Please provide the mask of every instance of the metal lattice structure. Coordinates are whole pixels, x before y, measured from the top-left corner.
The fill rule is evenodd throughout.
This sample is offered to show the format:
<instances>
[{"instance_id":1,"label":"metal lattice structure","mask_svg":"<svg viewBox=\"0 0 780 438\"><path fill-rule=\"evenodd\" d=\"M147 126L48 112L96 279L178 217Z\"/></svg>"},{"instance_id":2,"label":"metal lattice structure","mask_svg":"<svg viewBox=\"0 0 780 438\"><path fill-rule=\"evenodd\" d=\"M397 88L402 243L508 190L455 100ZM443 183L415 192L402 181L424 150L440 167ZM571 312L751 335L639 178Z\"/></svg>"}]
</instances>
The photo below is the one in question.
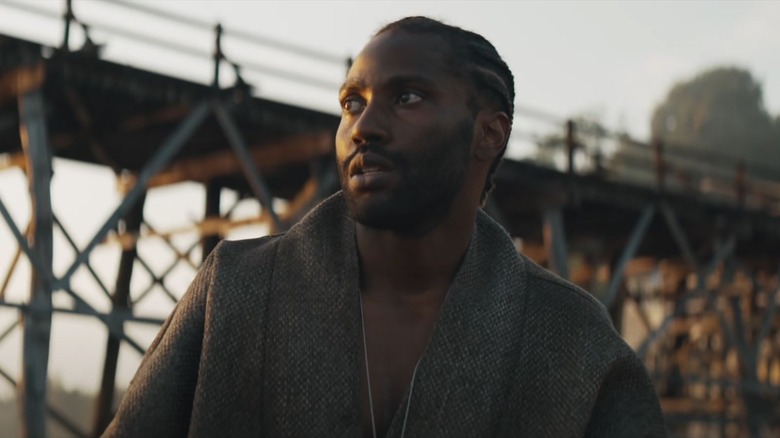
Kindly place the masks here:
<instances>
[{"instance_id":1,"label":"metal lattice structure","mask_svg":"<svg viewBox=\"0 0 780 438\"><path fill-rule=\"evenodd\" d=\"M101 60L88 34L83 48L73 51L68 48L70 25L80 24L67 3L64 45L45 56L46 47L4 35L0 41L1 101L4 117L18 121L18 129L7 129L2 134L6 166L22 168L27 176L33 213L28 227L18 225L1 199L0 212L16 240L18 251L7 273L0 297L1 306L19 309L23 322L4 327L0 340L19 329L23 330L22 376L14 376L2 369L0 374L8 383L19 388L23 436L46 437L46 417L76 436L99 435L112 418L117 362L121 343L143 355L146 347L123 328L129 322L161 325L162 319L140 315L133 308L157 289L175 302L181 294L167 288L165 279L181 262L197 269L193 254L198 248L203 259L229 228L240 225L230 219L231 208L220 215L222 189L230 189L239 193L238 199L252 197L261 205L262 215L242 222L265 223L270 231L286 229L315 204L336 190L337 180L332 163L333 137L337 117L252 97L250 87L242 79L237 66L226 60L221 48L222 28L215 28L214 83L210 86L187 82ZM105 363L90 433L46 399L47 369L52 315L61 312L98 319L110 333L105 345ZM103 165L112 169L124 194L120 203L84 247L79 248L52 210L50 189L53 156ZM143 217L147 191L183 181L196 181L205 185L204 219L193 225L201 237L183 250L172 243L169 235L159 232ZM115 286L110 289L89 262L94 249L108 240L119 242L122 248ZM5 301L5 290L21 255L26 256L34 271L30 299L25 303ZM86 269L112 303L111 313L101 313L71 285L71 279L80 269ZM174 262L162 271L138 252L137 241L152 236L162 239L176 255ZM52 243L55 226L65 237L76 254L67 269L58 276L52 270ZM230 65L236 72L236 84L226 89L218 87L221 65ZM131 295L131 279L140 268L153 280L148 287ZM53 306L52 295L61 293L69 295L75 305L70 308ZM282 211L273 202L279 198L288 201Z\"/></svg>"},{"instance_id":2,"label":"metal lattice structure","mask_svg":"<svg viewBox=\"0 0 780 438\"><path fill-rule=\"evenodd\" d=\"M780 432L780 313L776 312L780 288L780 180L748 176L744 164L713 155L693 156L686 150L664 149L660 141L647 144L616 136L633 158L626 163L603 163L592 139L578 138L575 124L570 121L560 141L564 165L562 170L544 168L532 163L506 162L500 171L493 207L511 235L522 238L523 251L596 295L610 312L615 323L646 364L657 386L669 427L679 436L708 437L768 436ZM576 168L576 154L584 154L589 167ZM637 175L643 172L651 176L643 182Z\"/></svg>"},{"instance_id":3,"label":"metal lattice structure","mask_svg":"<svg viewBox=\"0 0 780 438\"><path fill-rule=\"evenodd\" d=\"M84 24L78 21L67 1L63 46L55 48L0 35L0 122L0 166L25 171L32 210L30 224L18 224L0 198L0 213L19 247L0 283L0 306L18 311L20 320L0 329L0 342L19 330L23 333L22 374L17 376L0 368L1 378L18 389L23 436L45 437L47 418L74 436L99 435L112 417L120 345L143 354L145 344L129 334L127 324L160 325L162 318L141 314L137 309L150 295L161 294L174 304L183 291L171 289L166 280L181 265L195 272L200 262L232 227L262 222L270 232L285 230L338 187L333 151L336 116L254 97L240 73L243 67L226 59L222 47L226 29L214 27L213 84L203 85L105 61ZM780 268L780 181L723 156L699 155L660 141L644 143L585 124L558 119L518 106L518 116L550 123L559 134L557 143L546 144L561 160L549 163L506 160L497 173L497 188L485 209L500 221L530 257L595 294L609 310L615 323L644 360L656 384L668 422L675 436L725 437L779 433L780 411L780 317L777 311ZM46 398L47 368L53 314L77 314L100 322L108 331L102 375L89 431ZM79 246L53 210L51 200L52 160L57 157L97 164L113 170L123 199L85 245ZM183 246L174 242L175 230L160 230L145 215L147 194L186 180L204 185L203 217L183 227L198 236ZM99 275L90 256L107 241L120 247L119 266L112 286ZM33 267L29 298L22 303L5 299L10 278L23 258ZM76 272L86 272L112 306L110 312L101 312L71 284ZM60 233L75 254L61 274L53 271L53 233ZM156 239L173 254L173 260L161 267L137 249L143 239ZM319 86L334 86L321 79L254 64L254 69ZM237 219L232 213L242 199L254 199L261 207L258 217ZM606 159L599 146L607 138L631 153L620 162ZM71 26L80 25L87 35L83 48L70 50L68 43ZM339 64L347 61L285 44L281 48ZM235 85L219 88L220 69L228 65L236 74ZM121 5L180 21L184 18L120 1ZM66 294L74 305L55 306L53 295ZM130 288L139 272L149 279L142 289ZM236 192L236 204L225 205L224 190ZM232 35L259 43L269 42L238 32ZM191 50L169 44L168 50ZM204 23L185 20L188 24L203 27ZM535 138L521 131L513 136Z\"/></svg>"}]
</instances>

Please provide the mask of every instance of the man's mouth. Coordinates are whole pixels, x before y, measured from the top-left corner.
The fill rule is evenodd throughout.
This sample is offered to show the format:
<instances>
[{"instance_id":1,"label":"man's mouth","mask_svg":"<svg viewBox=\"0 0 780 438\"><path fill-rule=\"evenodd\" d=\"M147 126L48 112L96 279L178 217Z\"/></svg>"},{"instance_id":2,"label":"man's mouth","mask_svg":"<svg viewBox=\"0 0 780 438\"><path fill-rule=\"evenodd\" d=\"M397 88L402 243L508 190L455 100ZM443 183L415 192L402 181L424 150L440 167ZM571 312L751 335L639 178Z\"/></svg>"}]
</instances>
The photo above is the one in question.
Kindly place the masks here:
<instances>
[{"instance_id":1,"label":"man's mouth","mask_svg":"<svg viewBox=\"0 0 780 438\"><path fill-rule=\"evenodd\" d=\"M388 159L372 153L364 153L355 156L350 165L349 170L349 176L366 175L393 171L393 163Z\"/></svg>"},{"instance_id":2,"label":"man's mouth","mask_svg":"<svg viewBox=\"0 0 780 438\"><path fill-rule=\"evenodd\" d=\"M375 173L383 172L387 171L387 168L378 166L368 166L366 167L360 168L356 170L356 174L359 175L363 175Z\"/></svg>"},{"instance_id":3,"label":"man's mouth","mask_svg":"<svg viewBox=\"0 0 780 438\"><path fill-rule=\"evenodd\" d=\"M354 157L349 167L349 171L350 185L355 189L362 191L371 191L386 188L394 183L397 177L392 161L379 155L371 153L363 153Z\"/></svg>"}]
</instances>

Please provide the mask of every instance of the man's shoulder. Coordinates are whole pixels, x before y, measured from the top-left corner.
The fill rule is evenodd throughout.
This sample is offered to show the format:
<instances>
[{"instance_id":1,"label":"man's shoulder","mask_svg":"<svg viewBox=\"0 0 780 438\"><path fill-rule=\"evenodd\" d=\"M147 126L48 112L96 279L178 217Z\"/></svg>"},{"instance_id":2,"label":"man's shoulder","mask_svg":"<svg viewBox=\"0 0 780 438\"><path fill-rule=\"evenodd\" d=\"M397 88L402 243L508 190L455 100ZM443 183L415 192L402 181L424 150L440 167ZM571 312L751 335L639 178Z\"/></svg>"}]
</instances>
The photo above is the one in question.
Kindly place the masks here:
<instances>
[{"instance_id":1,"label":"man's shoulder","mask_svg":"<svg viewBox=\"0 0 780 438\"><path fill-rule=\"evenodd\" d=\"M545 269L521 254L526 273L526 279L536 301L548 304L567 307L571 306L578 309L580 313L590 313L597 317L610 318L603 304L592 295L580 287Z\"/></svg>"},{"instance_id":2,"label":"man's shoulder","mask_svg":"<svg viewBox=\"0 0 780 438\"><path fill-rule=\"evenodd\" d=\"M302 263L310 257L315 250L331 248L340 235L339 231L346 226L340 194L336 194L323 201L314 208L300 221L284 232L256 238L237 240L224 240L215 248L213 256L216 265L222 267L224 272L230 272L240 276L249 270L273 269L278 255L286 263Z\"/></svg>"},{"instance_id":3,"label":"man's shoulder","mask_svg":"<svg viewBox=\"0 0 780 438\"><path fill-rule=\"evenodd\" d=\"M609 314L604 305L588 292L545 269L521 255L525 265L524 287L525 295L524 323L529 334L527 341L537 345L536 348L549 348L549 343L552 339L565 350L588 358L586 362L598 368L607 367L617 359L635 356L633 352L616 330Z\"/></svg>"},{"instance_id":4,"label":"man's shoulder","mask_svg":"<svg viewBox=\"0 0 780 438\"><path fill-rule=\"evenodd\" d=\"M255 262L262 260L268 260L275 250L284 233L280 233L256 238L243 239L239 240L222 240L214 251L215 255L220 262L227 261L234 263L241 261Z\"/></svg>"},{"instance_id":5,"label":"man's shoulder","mask_svg":"<svg viewBox=\"0 0 780 438\"><path fill-rule=\"evenodd\" d=\"M482 256L488 263L481 266L486 269L493 269L498 272L500 276L511 279L515 290L521 292L520 296L525 296L531 306L547 306L576 308L580 312L592 314L599 318L609 318L604 306L592 295L579 287L540 266L522 253L518 253L508 234L501 226L486 214L479 214L478 219L478 230L483 241Z\"/></svg>"}]
</instances>

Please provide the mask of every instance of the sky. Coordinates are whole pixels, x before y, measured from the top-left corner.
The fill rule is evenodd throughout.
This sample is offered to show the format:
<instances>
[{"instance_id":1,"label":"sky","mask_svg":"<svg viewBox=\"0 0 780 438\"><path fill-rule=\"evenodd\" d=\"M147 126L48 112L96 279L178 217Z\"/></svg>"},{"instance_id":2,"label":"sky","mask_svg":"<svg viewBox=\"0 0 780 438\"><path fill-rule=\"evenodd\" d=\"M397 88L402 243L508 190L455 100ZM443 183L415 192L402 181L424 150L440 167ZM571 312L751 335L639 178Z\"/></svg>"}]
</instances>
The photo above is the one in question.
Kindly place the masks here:
<instances>
[{"instance_id":1,"label":"sky","mask_svg":"<svg viewBox=\"0 0 780 438\"><path fill-rule=\"evenodd\" d=\"M495 45L515 74L518 106L533 108L562 118L584 114L598 119L610 129L627 131L639 139L647 138L652 111L673 84L714 66L738 65L750 70L763 85L765 105L773 115L780 112L780 2L606 1L514 1L337 1L199 1L173 0L140 3L210 23L220 22L227 30L223 48L229 58L241 64L260 64L315 77L334 86L321 87L245 71L244 75L261 96L337 114L336 88L345 71L345 62L320 62L245 43L229 35L233 29L311 48L343 60L358 53L371 34L384 24L407 15L428 15L482 34ZM212 34L97 0L74 0L74 13L83 21L92 25L91 39L105 44L104 58L204 83L211 81L212 67L208 58L185 55L135 42L101 30L99 24L117 27L183 46L208 55L212 49ZM52 191L54 210L82 247L120 201L115 179L108 169L56 159ZM54 322L49 373L66 387L92 391L97 388L106 334L100 324L78 317L57 315ZM147 204L147 218L160 229L169 230L188 224L202 217L203 191L194 183L153 190ZM58 20L43 18L9 7L10 0L0 0L0 33L58 46L64 29ZM18 224L25 223L30 214L25 180L19 169L0 170L0 198L9 206ZM105 244L90 258L109 288L114 283L119 247ZM0 366L18 376L20 364L20 337L18 331L0 344ZM109 303L83 268L74 279L74 287L84 292L96 308L107 312ZM174 256L157 240L144 241L140 250L160 272ZM28 291L29 267L22 262L12 281L8 299L24 301ZM138 313L164 317L173 305L158 290L138 309ZM0 224L0 280L13 255L15 243L5 224ZM121 350L118 384L126 385L141 359L133 351ZM55 233L55 273L64 270L73 256L62 236ZM171 278L168 285L180 296L194 272L182 265ZM60 15L65 1L35 0L26 4ZM128 330L142 343L149 344L157 329L132 327ZM516 119L515 130L521 132L539 129L533 120ZM0 331L16 319L16 313L0 309ZM132 286L135 293L145 288L149 278L139 273ZM243 203L238 214L246 217L257 214L257 206ZM191 233L178 234L176 243L183 247L197 237ZM263 232L248 228L230 236L238 238ZM84 37L76 30L71 47L76 48ZM0 381L0 396L11 395L11 389ZM57 295L54 303L69 306L68 298ZM228 86L233 76L226 71L222 83Z\"/></svg>"}]
</instances>

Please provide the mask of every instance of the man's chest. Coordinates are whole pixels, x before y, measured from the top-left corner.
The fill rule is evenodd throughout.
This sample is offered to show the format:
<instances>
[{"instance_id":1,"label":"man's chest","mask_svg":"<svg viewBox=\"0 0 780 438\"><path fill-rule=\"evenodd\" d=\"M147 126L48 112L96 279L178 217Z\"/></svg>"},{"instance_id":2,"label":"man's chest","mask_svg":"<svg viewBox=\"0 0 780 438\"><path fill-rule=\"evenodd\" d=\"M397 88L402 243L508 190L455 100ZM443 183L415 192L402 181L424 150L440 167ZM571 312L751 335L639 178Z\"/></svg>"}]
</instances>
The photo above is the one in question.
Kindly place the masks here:
<instances>
[{"instance_id":1,"label":"man's chest","mask_svg":"<svg viewBox=\"0 0 780 438\"><path fill-rule=\"evenodd\" d=\"M365 436L372 437L376 428L376 436L384 436L393 421L404 421L406 404L401 405L412 387L416 367L424 353L436 320L437 312L412 312L368 302L363 307L361 322L360 357L362 412Z\"/></svg>"}]
</instances>

